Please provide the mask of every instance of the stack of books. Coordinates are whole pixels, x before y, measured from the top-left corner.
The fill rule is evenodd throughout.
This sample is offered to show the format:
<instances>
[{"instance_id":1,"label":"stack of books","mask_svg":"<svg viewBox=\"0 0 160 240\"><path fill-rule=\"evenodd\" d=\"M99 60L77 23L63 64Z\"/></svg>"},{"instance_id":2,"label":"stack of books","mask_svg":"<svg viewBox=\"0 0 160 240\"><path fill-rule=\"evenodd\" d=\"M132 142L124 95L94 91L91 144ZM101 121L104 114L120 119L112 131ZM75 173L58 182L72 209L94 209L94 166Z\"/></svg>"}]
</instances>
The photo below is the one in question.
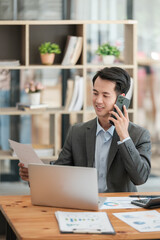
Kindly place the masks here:
<instances>
[{"instance_id":1,"label":"stack of books","mask_svg":"<svg viewBox=\"0 0 160 240\"><path fill-rule=\"evenodd\" d=\"M69 79L68 78L67 85L66 99L65 104L65 109L69 111L78 111L82 109L83 105L84 87L83 77L76 75L75 78L75 80Z\"/></svg>"},{"instance_id":2,"label":"stack of books","mask_svg":"<svg viewBox=\"0 0 160 240\"><path fill-rule=\"evenodd\" d=\"M17 103L16 106L18 110L23 110L24 111L31 110L42 109L46 109L48 106L48 104L41 104L35 105L29 104Z\"/></svg>"},{"instance_id":3,"label":"stack of books","mask_svg":"<svg viewBox=\"0 0 160 240\"><path fill-rule=\"evenodd\" d=\"M65 53L62 61L62 65L75 65L77 62L81 54L82 50L83 42L83 38L79 36L69 36L68 35L65 49Z\"/></svg>"},{"instance_id":4,"label":"stack of books","mask_svg":"<svg viewBox=\"0 0 160 240\"><path fill-rule=\"evenodd\" d=\"M20 65L20 61L18 60L0 60L0 66L19 66Z\"/></svg>"}]
</instances>

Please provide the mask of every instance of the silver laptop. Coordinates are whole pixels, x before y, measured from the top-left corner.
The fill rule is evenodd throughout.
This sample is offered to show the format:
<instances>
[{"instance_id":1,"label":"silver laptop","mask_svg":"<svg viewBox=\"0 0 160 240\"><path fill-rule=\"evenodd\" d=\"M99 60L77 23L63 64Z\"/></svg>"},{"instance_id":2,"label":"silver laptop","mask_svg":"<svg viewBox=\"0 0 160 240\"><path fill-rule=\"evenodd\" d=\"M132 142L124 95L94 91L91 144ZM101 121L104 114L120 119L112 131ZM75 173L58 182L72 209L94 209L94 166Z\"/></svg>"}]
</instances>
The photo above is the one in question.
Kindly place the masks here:
<instances>
[{"instance_id":1,"label":"silver laptop","mask_svg":"<svg viewBox=\"0 0 160 240\"><path fill-rule=\"evenodd\" d=\"M28 166L31 196L31 200L33 205L38 205L58 207L73 208L79 209L98 210L99 199L98 196L97 171L95 168L81 167L64 166L58 165L52 165L44 164L46 165L36 164L29 164Z\"/></svg>"}]
</instances>

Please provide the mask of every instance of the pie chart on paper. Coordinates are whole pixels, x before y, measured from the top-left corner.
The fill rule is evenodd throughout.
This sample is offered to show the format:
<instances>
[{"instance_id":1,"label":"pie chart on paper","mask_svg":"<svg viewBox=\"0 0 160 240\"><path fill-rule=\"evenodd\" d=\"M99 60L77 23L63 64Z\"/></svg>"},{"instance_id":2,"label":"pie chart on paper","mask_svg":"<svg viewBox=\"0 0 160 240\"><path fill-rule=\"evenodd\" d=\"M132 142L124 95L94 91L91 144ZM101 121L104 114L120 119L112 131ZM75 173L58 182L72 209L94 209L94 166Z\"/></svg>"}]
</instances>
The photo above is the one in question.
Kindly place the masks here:
<instances>
[{"instance_id":1,"label":"pie chart on paper","mask_svg":"<svg viewBox=\"0 0 160 240\"><path fill-rule=\"evenodd\" d=\"M119 204L115 202L104 202L104 205L107 206L112 207L110 206L115 207L119 205Z\"/></svg>"}]
</instances>

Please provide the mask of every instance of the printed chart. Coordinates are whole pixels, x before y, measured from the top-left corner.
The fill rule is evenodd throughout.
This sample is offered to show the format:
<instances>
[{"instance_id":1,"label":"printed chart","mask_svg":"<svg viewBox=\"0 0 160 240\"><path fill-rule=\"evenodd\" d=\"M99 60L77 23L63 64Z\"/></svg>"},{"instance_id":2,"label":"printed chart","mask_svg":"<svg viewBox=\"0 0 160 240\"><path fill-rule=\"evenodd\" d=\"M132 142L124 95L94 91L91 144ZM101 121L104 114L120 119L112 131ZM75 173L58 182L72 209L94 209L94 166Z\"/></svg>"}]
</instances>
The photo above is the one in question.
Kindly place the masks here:
<instances>
[{"instance_id":1,"label":"printed chart","mask_svg":"<svg viewBox=\"0 0 160 240\"><path fill-rule=\"evenodd\" d=\"M136 206L133 204L131 204L132 199L133 200L137 200L137 197L133 198L127 197L107 197L105 201L101 207L99 208L102 209L123 209L134 208L138 208L138 206Z\"/></svg>"},{"instance_id":2,"label":"printed chart","mask_svg":"<svg viewBox=\"0 0 160 240\"><path fill-rule=\"evenodd\" d=\"M151 211L131 212L119 213L113 213L113 215L114 215L118 218L126 223L140 232L149 232L160 231L160 214L159 212L155 210L151 210Z\"/></svg>"}]
</instances>

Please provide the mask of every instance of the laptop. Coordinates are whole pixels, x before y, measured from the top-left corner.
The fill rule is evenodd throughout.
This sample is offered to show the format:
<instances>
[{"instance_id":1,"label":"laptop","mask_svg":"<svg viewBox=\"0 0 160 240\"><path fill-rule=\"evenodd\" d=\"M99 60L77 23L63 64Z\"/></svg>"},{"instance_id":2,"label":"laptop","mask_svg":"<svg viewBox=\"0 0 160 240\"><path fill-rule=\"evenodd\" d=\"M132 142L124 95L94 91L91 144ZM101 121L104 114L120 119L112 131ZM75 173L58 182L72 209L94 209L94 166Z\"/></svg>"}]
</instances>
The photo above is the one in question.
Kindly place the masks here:
<instances>
[{"instance_id":1,"label":"laptop","mask_svg":"<svg viewBox=\"0 0 160 240\"><path fill-rule=\"evenodd\" d=\"M52 206L52 207L71 208L92 210L98 210L99 208L98 186L97 181L97 171L95 168L81 167L68 166L56 165L52 165L46 164L44 165L32 163L28 165L31 197L31 201L33 205Z\"/></svg>"}]
</instances>

